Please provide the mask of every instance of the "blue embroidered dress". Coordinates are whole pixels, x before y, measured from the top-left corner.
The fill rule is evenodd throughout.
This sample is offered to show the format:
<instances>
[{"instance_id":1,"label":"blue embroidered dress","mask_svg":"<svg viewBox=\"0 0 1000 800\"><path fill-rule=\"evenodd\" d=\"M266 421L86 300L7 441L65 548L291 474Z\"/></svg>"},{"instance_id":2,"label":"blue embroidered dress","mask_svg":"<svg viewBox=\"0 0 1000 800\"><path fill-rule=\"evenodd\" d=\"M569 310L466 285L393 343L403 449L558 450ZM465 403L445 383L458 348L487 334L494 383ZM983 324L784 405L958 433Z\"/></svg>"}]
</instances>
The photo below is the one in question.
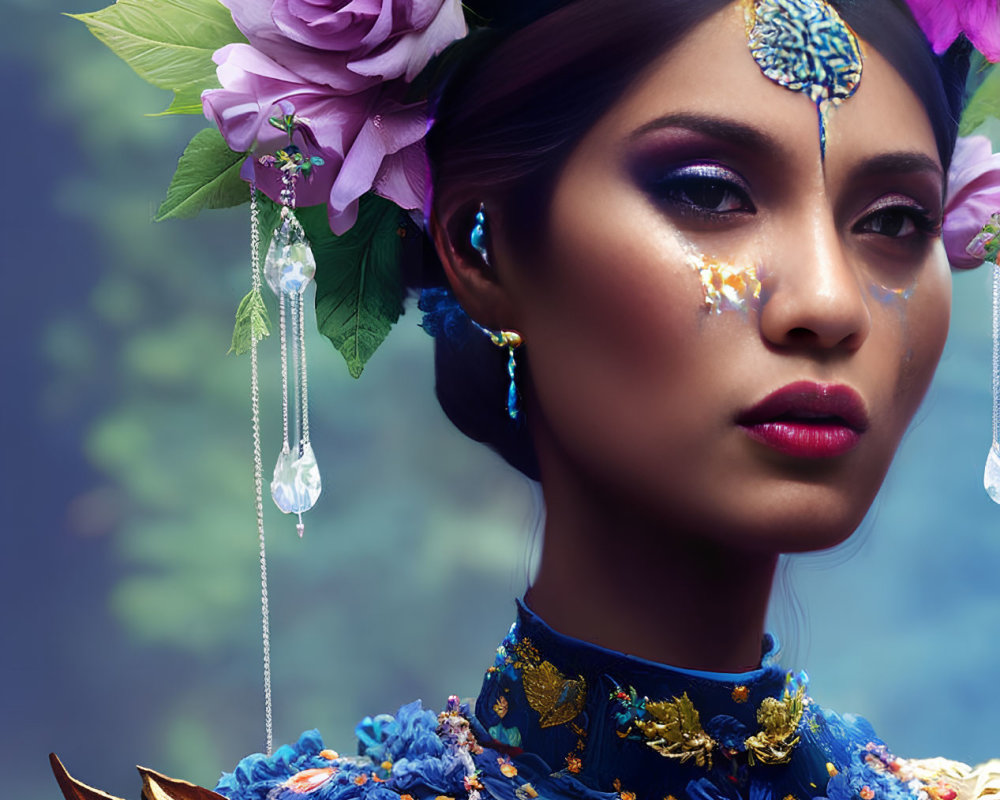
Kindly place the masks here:
<instances>
[{"instance_id":1,"label":"blue embroidered dress","mask_svg":"<svg viewBox=\"0 0 1000 800\"><path fill-rule=\"evenodd\" d=\"M251 755L221 779L216 791L233 800L416 800L426 799L511 800L582 798L589 800L814 800L952 800L986 796L1000 789L997 761L986 772L945 760L908 761L894 757L863 718L823 710L808 697L805 674L791 675L772 662L773 640L765 638L761 668L737 675L677 669L611 651L558 634L521 603L516 623L499 647L473 708L453 697L439 715L423 709L418 700L395 714L367 718L358 725L359 757L343 757L325 748L316 731L306 732L295 745L282 747L270 757Z\"/></svg>"}]
</instances>

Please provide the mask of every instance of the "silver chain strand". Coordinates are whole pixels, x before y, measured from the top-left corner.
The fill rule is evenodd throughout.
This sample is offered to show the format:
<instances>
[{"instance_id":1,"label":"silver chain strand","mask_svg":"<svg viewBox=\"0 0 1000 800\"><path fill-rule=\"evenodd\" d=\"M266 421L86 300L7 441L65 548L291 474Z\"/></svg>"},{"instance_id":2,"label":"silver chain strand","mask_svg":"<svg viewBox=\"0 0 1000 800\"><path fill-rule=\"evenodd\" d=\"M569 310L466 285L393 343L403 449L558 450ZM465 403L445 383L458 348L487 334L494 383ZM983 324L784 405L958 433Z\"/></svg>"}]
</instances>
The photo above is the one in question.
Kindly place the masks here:
<instances>
[{"instance_id":1,"label":"silver chain strand","mask_svg":"<svg viewBox=\"0 0 1000 800\"><path fill-rule=\"evenodd\" d=\"M283 440L282 452L290 452L289 421L287 342L285 296L279 285L277 292L279 305L279 320L281 355ZM295 207L294 178L285 170L282 174L283 189L281 196L283 206L280 219L285 220L286 214L292 215Z\"/></svg>"},{"instance_id":2,"label":"silver chain strand","mask_svg":"<svg viewBox=\"0 0 1000 800\"><path fill-rule=\"evenodd\" d=\"M298 292L290 294L283 294L283 301L288 303L291 322L288 345L292 370L292 393L295 398L293 418L293 439L295 443L294 457L299 458L303 455L302 450L301 413L300 390L301 368L299 358L299 344L302 334L302 321L299 314Z\"/></svg>"},{"instance_id":3,"label":"silver chain strand","mask_svg":"<svg viewBox=\"0 0 1000 800\"><path fill-rule=\"evenodd\" d=\"M262 633L265 730L265 754L271 755L273 747L269 612L267 570L263 504L263 471L260 430L258 361L257 338L251 328L250 345L251 367L251 399L255 497L255 506L258 536L261 583L261 609ZM256 187L251 183L251 247L252 291L260 296L262 287L259 266L259 216Z\"/></svg>"},{"instance_id":4,"label":"silver chain strand","mask_svg":"<svg viewBox=\"0 0 1000 800\"><path fill-rule=\"evenodd\" d=\"M300 369L301 409L300 414L302 429L302 441L306 444L310 443L308 402L308 392L306 362L306 350L304 328L304 291L298 293L300 325L302 329L299 342L300 346Z\"/></svg>"},{"instance_id":5,"label":"silver chain strand","mask_svg":"<svg viewBox=\"0 0 1000 800\"><path fill-rule=\"evenodd\" d=\"M277 294L279 309L279 333L281 353L282 408L283 437L282 452L289 452L290 448L289 425L288 378L287 343L285 297L279 286Z\"/></svg>"},{"instance_id":6,"label":"silver chain strand","mask_svg":"<svg viewBox=\"0 0 1000 800\"><path fill-rule=\"evenodd\" d=\"M992 291L993 317L992 386L992 398L993 402L992 415L992 447L998 448L1000 436L1000 263L993 263L992 268L993 276Z\"/></svg>"}]
</instances>

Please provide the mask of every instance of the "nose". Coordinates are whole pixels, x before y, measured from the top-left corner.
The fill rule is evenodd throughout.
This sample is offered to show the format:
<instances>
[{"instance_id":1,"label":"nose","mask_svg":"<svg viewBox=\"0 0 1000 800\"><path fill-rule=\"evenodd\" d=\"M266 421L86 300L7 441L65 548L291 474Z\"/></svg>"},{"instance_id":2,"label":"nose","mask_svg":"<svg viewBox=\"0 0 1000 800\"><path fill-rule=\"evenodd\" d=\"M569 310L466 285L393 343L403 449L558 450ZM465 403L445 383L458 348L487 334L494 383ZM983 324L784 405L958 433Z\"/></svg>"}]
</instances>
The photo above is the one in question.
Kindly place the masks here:
<instances>
[{"instance_id":1,"label":"nose","mask_svg":"<svg viewBox=\"0 0 1000 800\"><path fill-rule=\"evenodd\" d=\"M859 280L859 274L850 263L829 210L813 209L807 218L799 217L779 239L785 244L766 267L759 324L763 338L776 347L850 352L858 349L868 336L872 323L866 290Z\"/></svg>"}]
</instances>

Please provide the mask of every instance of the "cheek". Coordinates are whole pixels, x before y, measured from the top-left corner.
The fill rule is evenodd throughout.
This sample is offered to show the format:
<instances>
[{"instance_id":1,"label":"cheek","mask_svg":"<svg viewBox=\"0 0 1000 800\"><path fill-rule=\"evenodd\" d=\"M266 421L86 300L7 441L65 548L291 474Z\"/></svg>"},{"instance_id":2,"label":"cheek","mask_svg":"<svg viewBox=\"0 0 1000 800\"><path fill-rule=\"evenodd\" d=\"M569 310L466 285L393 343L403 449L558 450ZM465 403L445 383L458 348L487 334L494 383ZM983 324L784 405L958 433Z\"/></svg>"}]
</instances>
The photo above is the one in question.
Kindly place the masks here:
<instances>
[{"instance_id":1,"label":"cheek","mask_svg":"<svg viewBox=\"0 0 1000 800\"><path fill-rule=\"evenodd\" d=\"M569 197L557 195L553 204L547 245L520 289L520 305L525 315L522 325L532 356L534 368L565 374L567 383L575 373L586 381L622 386L639 374L655 382L664 353L691 341L692 330L705 315L705 299L697 272L686 262L686 255L678 239L652 220L649 207L629 192L609 195L610 180L601 192L580 188Z\"/></svg>"},{"instance_id":2,"label":"cheek","mask_svg":"<svg viewBox=\"0 0 1000 800\"><path fill-rule=\"evenodd\" d=\"M951 276L945 261L936 257L934 263L902 293L896 292L890 295L880 295L879 312L885 320L886 326L897 330L898 345L893 349L898 365L885 364L885 368L897 367L899 376L895 386L894 399L896 407L906 413L900 427L905 428L926 392L936 368L947 337L950 318L951 292Z\"/></svg>"}]
</instances>

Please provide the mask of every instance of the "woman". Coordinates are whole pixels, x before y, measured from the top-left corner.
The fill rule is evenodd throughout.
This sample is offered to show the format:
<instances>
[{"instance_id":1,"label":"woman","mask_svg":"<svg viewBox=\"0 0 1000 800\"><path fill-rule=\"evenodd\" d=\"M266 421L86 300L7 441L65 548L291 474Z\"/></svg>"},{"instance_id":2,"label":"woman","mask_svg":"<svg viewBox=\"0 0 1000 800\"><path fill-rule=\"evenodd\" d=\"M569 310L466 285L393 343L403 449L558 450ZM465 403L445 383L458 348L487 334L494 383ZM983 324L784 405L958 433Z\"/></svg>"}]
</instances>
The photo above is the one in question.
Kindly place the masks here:
<instances>
[{"instance_id":1,"label":"woman","mask_svg":"<svg viewBox=\"0 0 1000 800\"><path fill-rule=\"evenodd\" d=\"M497 7L491 29L456 45L431 72L437 98L428 145L434 190L428 226L458 309L441 289L424 292L425 327L437 337L439 396L446 411L465 433L491 444L523 472L540 477L547 511L541 567L472 711L453 700L437 718L415 704L359 725L362 760L340 758L310 734L271 757L250 756L217 787L226 797L493 796L499 798L590 796L849 798L985 796L990 775L950 762L907 762L894 757L863 719L829 713L808 699L806 679L773 666L764 618L779 553L829 548L849 537L864 516L933 374L947 333L950 286L947 257L939 240L964 67L960 43L938 62L906 8L889 1L835 9L822 2L681 3L578 0L549 8ZM150 793L187 791L152 775ZM207 100L224 131L226 114Z\"/></svg>"}]
</instances>

